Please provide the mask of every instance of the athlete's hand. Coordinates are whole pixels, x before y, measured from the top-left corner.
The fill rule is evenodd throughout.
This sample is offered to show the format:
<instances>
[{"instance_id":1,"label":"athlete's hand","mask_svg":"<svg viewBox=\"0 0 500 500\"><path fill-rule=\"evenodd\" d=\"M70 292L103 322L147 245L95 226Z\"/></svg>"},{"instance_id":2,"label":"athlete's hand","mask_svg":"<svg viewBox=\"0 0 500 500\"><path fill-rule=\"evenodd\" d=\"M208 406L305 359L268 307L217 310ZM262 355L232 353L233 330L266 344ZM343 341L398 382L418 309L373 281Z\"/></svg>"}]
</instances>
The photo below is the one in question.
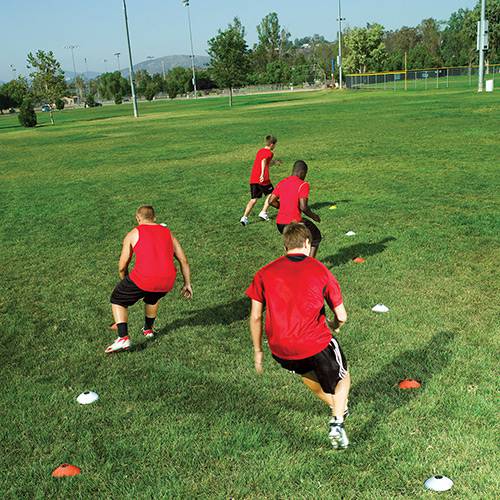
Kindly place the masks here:
<instances>
[{"instance_id":1,"label":"athlete's hand","mask_svg":"<svg viewBox=\"0 0 500 500\"><path fill-rule=\"evenodd\" d=\"M184 298L188 299L192 299L193 295L193 293L192 288L190 284L184 284L184 285L181 290L181 294Z\"/></svg>"},{"instance_id":2,"label":"athlete's hand","mask_svg":"<svg viewBox=\"0 0 500 500\"><path fill-rule=\"evenodd\" d=\"M327 325L333 333L337 334L340 333L340 327L337 321L336 322L336 318L333 320L326 318L326 321Z\"/></svg>"},{"instance_id":3,"label":"athlete's hand","mask_svg":"<svg viewBox=\"0 0 500 500\"><path fill-rule=\"evenodd\" d=\"M259 178L259 180L261 183L264 182L264 177L262 174Z\"/></svg>"},{"instance_id":4,"label":"athlete's hand","mask_svg":"<svg viewBox=\"0 0 500 500\"><path fill-rule=\"evenodd\" d=\"M263 351L258 351L254 352L254 363L255 369L257 373L259 375L263 373Z\"/></svg>"}]
</instances>

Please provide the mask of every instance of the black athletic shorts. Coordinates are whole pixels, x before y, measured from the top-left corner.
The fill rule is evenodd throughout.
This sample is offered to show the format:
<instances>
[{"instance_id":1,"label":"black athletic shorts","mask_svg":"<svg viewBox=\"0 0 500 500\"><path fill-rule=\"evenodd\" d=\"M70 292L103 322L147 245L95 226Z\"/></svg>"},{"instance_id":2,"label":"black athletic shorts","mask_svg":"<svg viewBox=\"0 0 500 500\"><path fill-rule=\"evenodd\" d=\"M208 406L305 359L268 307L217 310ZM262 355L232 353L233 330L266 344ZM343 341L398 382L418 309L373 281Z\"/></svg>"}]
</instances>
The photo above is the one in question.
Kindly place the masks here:
<instances>
[{"instance_id":1,"label":"black athletic shorts","mask_svg":"<svg viewBox=\"0 0 500 500\"><path fill-rule=\"evenodd\" d=\"M284 368L298 374L303 375L309 372L314 372L324 392L330 394L334 394L337 383L347 375L347 363L343 353L337 340L333 337L328 346L321 352L311 357L297 360L287 360L279 358L273 354L274 359Z\"/></svg>"},{"instance_id":2,"label":"black athletic shorts","mask_svg":"<svg viewBox=\"0 0 500 500\"><path fill-rule=\"evenodd\" d=\"M110 300L111 303L125 307L131 306L141 299L143 299L146 304L150 305L154 305L163 297L168 293L166 292L149 292L141 289L127 276L118 283L112 293Z\"/></svg>"},{"instance_id":3,"label":"black athletic shorts","mask_svg":"<svg viewBox=\"0 0 500 500\"><path fill-rule=\"evenodd\" d=\"M312 237L311 245L317 248L322 240L322 236L320 231L318 227L311 221L307 219L303 219L302 223L310 230ZM282 234L287 224L277 224L278 231Z\"/></svg>"},{"instance_id":4,"label":"black athletic shorts","mask_svg":"<svg viewBox=\"0 0 500 500\"><path fill-rule=\"evenodd\" d=\"M250 188L251 198L254 199L261 198L263 195L266 196L272 193L274 189L274 188L272 184L265 185L257 184L250 184Z\"/></svg>"}]
</instances>

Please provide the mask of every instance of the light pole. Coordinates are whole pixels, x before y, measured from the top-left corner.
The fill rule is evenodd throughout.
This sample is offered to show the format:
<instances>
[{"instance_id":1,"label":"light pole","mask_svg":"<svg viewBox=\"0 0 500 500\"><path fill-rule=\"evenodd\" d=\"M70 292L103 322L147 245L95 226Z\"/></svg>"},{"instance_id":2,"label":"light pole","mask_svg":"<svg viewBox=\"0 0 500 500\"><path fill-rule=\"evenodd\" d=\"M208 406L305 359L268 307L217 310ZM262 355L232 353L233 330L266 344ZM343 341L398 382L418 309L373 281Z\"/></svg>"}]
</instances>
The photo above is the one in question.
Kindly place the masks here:
<instances>
[{"instance_id":1,"label":"light pole","mask_svg":"<svg viewBox=\"0 0 500 500\"><path fill-rule=\"evenodd\" d=\"M485 10L486 4L486 0L481 0L481 18L478 24L478 39L479 61L479 71L478 92L483 92L484 76L484 51L487 44L487 32Z\"/></svg>"},{"instance_id":2,"label":"light pole","mask_svg":"<svg viewBox=\"0 0 500 500\"><path fill-rule=\"evenodd\" d=\"M10 66L13 76L14 81L16 78L16 71L17 71L14 65L12 64L8 65Z\"/></svg>"},{"instance_id":3,"label":"light pole","mask_svg":"<svg viewBox=\"0 0 500 500\"><path fill-rule=\"evenodd\" d=\"M133 64L129 32L127 11L126 4L126 0L123 0L124 18L126 31L128 48L129 62L129 75L131 90L133 105L134 113L134 117L139 117L138 113L137 98L135 93L134 76Z\"/></svg>"},{"instance_id":4,"label":"light pole","mask_svg":"<svg viewBox=\"0 0 500 500\"><path fill-rule=\"evenodd\" d=\"M121 72L120 62L120 58L119 60L121 53L119 52L115 53L114 52L114 56L118 59L117 60L118 71Z\"/></svg>"},{"instance_id":5,"label":"light pole","mask_svg":"<svg viewBox=\"0 0 500 500\"><path fill-rule=\"evenodd\" d=\"M74 74L74 79L75 79L77 75L75 62L74 53L74 49L80 48L76 45L67 45L69 46L65 46L65 48L71 50L72 59Z\"/></svg>"},{"instance_id":6,"label":"light pole","mask_svg":"<svg viewBox=\"0 0 500 500\"><path fill-rule=\"evenodd\" d=\"M338 57L339 77L339 81L340 89L344 88L343 87L343 78L342 74L343 70L342 65L342 21L346 20L341 15L341 0L338 0L338 20L339 24L338 43Z\"/></svg>"},{"instance_id":7,"label":"light pole","mask_svg":"<svg viewBox=\"0 0 500 500\"><path fill-rule=\"evenodd\" d=\"M197 97L197 90L196 77L194 57L193 41L192 32L190 12L190 0L182 0L183 4L186 6L187 10L189 30L190 39L191 53L192 80L194 90L195 100Z\"/></svg>"},{"instance_id":8,"label":"light pole","mask_svg":"<svg viewBox=\"0 0 500 500\"><path fill-rule=\"evenodd\" d=\"M84 60L86 72L86 78L87 80L89 79L88 70L88 66L87 59L85 56Z\"/></svg>"},{"instance_id":9,"label":"light pole","mask_svg":"<svg viewBox=\"0 0 500 500\"><path fill-rule=\"evenodd\" d=\"M108 68L107 64L108 60L106 59L103 60L105 67L105 72L108 73Z\"/></svg>"}]
</instances>

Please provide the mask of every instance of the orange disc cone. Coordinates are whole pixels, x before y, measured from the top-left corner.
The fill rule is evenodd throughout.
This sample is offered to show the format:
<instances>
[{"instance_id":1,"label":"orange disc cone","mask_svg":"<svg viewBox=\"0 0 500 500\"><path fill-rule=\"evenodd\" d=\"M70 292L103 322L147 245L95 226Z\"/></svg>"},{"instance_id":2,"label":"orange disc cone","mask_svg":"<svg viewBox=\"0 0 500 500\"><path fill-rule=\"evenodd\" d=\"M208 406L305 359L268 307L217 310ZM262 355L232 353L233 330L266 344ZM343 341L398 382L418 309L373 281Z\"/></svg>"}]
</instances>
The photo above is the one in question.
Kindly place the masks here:
<instances>
[{"instance_id":1,"label":"orange disc cone","mask_svg":"<svg viewBox=\"0 0 500 500\"><path fill-rule=\"evenodd\" d=\"M353 259L354 262L359 263L364 263L365 261L366 260L361 257L357 257Z\"/></svg>"},{"instance_id":2,"label":"orange disc cone","mask_svg":"<svg viewBox=\"0 0 500 500\"><path fill-rule=\"evenodd\" d=\"M79 467L69 464L64 463L55 469L52 473L52 477L57 477L55 478L74 476L78 475L81 473L81 469Z\"/></svg>"},{"instance_id":3,"label":"orange disc cone","mask_svg":"<svg viewBox=\"0 0 500 500\"><path fill-rule=\"evenodd\" d=\"M407 379L400 381L398 385L402 389L416 389L421 387L421 382L418 381L414 379Z\"/></svg>"}]
</instances>

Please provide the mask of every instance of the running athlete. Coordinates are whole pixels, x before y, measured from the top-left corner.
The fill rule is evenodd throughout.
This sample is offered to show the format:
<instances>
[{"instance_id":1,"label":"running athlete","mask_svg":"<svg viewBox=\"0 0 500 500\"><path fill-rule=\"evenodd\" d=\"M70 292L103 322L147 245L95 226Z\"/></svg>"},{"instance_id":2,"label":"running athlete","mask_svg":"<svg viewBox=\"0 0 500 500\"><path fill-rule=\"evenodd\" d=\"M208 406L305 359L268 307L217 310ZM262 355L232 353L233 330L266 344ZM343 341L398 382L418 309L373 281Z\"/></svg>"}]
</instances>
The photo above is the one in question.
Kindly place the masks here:
<instances>
[{"instance_id":1,"label":"running athlete","mask_svg":"<svg viewBox=\"0 0 500 500\"><path fill-rule=\"evenodd\" d=\"M256 274L246 293L251 300L250 330L254 349L254 362L257 373L263 373L262 327L263 309L266 308L265 330L272 356L283 368L301 375L303 382L311 391L331 408L332 417L329 423L329 437L335 450L347 448L349 442L344 426L344 418L348 415L347 402L350 385L350 377L345 358L338 342L329 329L329 323L334 333L338 333L347 318L339 284L336 279L324 265L309 255L311 247L311 233L303 223L291 223L284 229L284 242L286 254L262 268ZM326 324L325 301L334 313L334 319Z\"/></svg>"},{"instance_id":2,"label":"running athlete","mask_svg":"<svg viewBox=\"0 0 500 500\"><path fill-rule=\"evenodd\" d=\"M317 253L319 245L322 239L321 233L317 226L310 220L302 218L302 214L306 215L317 222L321 221L320 217L311 210L308 205L308 201L310 189L309 183L304 181L308 170L307 164L302 159L295 162L292 172L292 175L280 181L271 195L269 200L269 204L279 209L276 221L279 232L283 233L285 227L292 222L302 222L310 231L312 236L311 245L311 257L315 257Z\"/></svg>"},{"instance_id":3,"label":"running athlete","mask_svg":"<svg viewBox=\"0 0 500 500\"><path fill-rule=\"evenodd\" d=\"M269 167L274 164L281 164L280 160L273 160L274 153L273 152L277 143L277 138L271 135L267 135L265 141L265 147L260 149L257 153L250 176L250 188L251 198L246 207L243 215L239 222L245 227L249 222L248 217L260 197L266 196L263 208L259 215L262 220L269 220L267 212L269 205L269 196L273 190L273 186L270 179Z\"/></svg>"},{"instance_id":4,"label":"running athlete","mask_svg":"<svg viewBox=\"0 0 500 500\"><path fill-rule=\"evenodd\" d=\"M118 338L104 352L111 353L129 349L131 344L128 334L128 307L143 299L145 306L145 320L142 334L147 338L152 338L154 334L153 326L157 315L159 302L173 287L176 279L176 270L173 257L179 262L184 280L181 295L190 300L193 295L190 278L190 268L186 257L180 244L167 227L157 223L153 206L142 206L137 209L135 217L138 225L124 237L119 264L119 275L121 280L114 289L111 296L112 311L118 333ZM127 270L134 253L136 257L134 267L129 276Z\"/></svg>"}]
</instances>

